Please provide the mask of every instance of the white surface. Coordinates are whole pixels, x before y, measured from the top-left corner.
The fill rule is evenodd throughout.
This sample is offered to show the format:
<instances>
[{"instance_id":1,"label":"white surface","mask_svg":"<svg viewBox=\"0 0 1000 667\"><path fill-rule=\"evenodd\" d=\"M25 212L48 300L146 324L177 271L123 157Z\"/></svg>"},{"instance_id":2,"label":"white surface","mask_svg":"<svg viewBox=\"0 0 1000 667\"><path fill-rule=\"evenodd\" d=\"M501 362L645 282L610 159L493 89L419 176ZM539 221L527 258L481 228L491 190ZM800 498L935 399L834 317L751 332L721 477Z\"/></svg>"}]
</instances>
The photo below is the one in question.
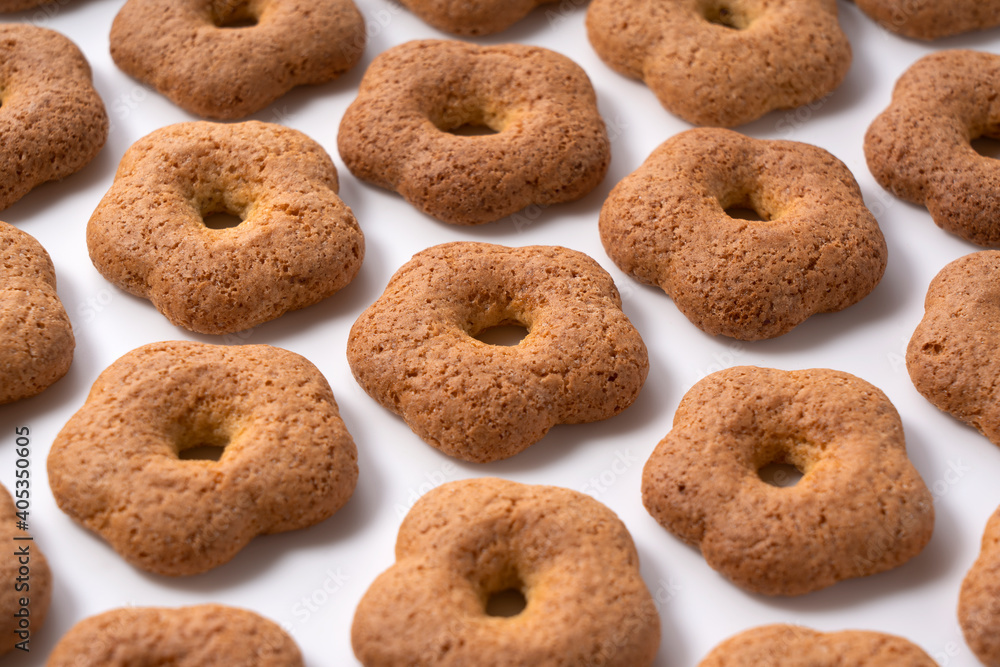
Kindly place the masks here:
<instances>
[{"instance_id":1,"label":"white surface","mask_svg":"<svg viewBox=\"0 0 1000 667\"><path fill-rule=\"evenodd\" d=\"M900 634L918 643L944 665L978 665L963 640L954 614L960 582L975 557L985 520L1000 502L1000 452L982 436L932 407L913 389L903 365L903 347L921 317L924 292L933 275L949 261L978 249L936 228L925 210L897 200L876 185L863 160L862 137L870 121L887 105L893 83L908 65L931 50L960 47L1000 51L998 30L926 44L901 39L878 28L849 3L841 3L841 20L854 48L854 62L845 83L828 99L797 110L776 112L740 129L751 136L802 140L828 149L851 167L887 239L890 255L885 279L869 297L842 313L817 316L779 339L749 344L705 335L688 322L660 290L639 285L619 271L603 252L596 223L600 206L612 186L636 168L660 142L689 126L667 113L644 86L613 73L600 61L585 38L583 0L543 6L515 27L482 43L514 41L543 45L573 57L592 77L613 141L611 171L598 189L579 202L524 213L477 228L452 227L417 213L398 197L360 182L347 173L335 149L339 121L373 55L409 39L444 36L386 0L357 0L369 23L369 45L361 65L330 85L297 89L252 118L282 123L304 131L326 147L340 168L342 198L353 208L366 236L367 252L359 277L343 291L320 304L232 337L198 336L170 325L150 304L111 287L90 265L85 244L85 222L112 180L118 160L129 144L158 127L194 118L117 70L108 54L108 30L121 0L61 0L49 7L6 16L7 21L30 21L61 31L75 41L87 55L113 124L108 143L94 162L65 181L39 187L0 216L39 239L55 261L61 297L73 322L78 345L69 375L38 397L0 407L0 482L13 485L15 426L31 428L34 480L30 527L55 571L55 591L48 622L33 638L31 654L7 656L9 663L40 664L61 635L83 617L124 605L184 605L211 601L248 607L288 627L311 665L355 664L348 635L355 606L374 577L393 563L393 547L400 516L418 495L444 480L491 475L584 490L610 506L627 523L639 548L644 578L659 602L663 634L657 665L695 665L718 641L747 628L769 622L794 622L824 630L863 628ZM80 405L97 374L120 355L144 343L168 339L274 344L304 354L327 375L359 449L360 481L352 501L334 517L310 529L256 539L231 562L199 577L172 579L146 574L124 563L102 540L76 525L58 510L46 484L45 459L57 431ZM855 373L885 390L903 416L911 458L938 499L935 535L924 553L896 570L793 599L769 599L745 593L709 570L699 554L660 528L641 506L639 487L643 462L669 429L675 406L692 383L714 370L741 363L786 368L829 367ZM555 427L546 438L512 460L478 466L450 459L422 442L397 418L379 407L355 384L344 356L348 330L359 313L378 297L392 272L416 252L435 243L465 239L517 245L559 243L588 253L612 273L623 294L624 308L649 345L651 369L638 401L621 416L595 425Z\"/></svg>"}]
</instances>

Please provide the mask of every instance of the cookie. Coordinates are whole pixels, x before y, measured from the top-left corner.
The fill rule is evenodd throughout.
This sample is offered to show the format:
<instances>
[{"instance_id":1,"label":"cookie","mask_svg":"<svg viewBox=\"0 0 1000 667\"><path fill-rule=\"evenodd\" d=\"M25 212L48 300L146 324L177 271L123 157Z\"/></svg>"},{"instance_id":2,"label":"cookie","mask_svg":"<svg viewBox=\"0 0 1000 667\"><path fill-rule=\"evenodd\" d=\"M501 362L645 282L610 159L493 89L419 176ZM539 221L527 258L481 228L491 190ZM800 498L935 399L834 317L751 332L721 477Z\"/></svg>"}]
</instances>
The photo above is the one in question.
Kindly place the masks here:
<instances>
[{"instance_id":1,"label":"cookie","mask_svg":"<svg viewBox=\"0 0 1000 667\"><path fill-rule=\"evenodd\" d=\"M872 291L884 274L888 250L876 220L864 204L861 191L849 169L826 150L800 142L753 139L729 130L705 128L681 132L659 146L641 167L614 187L601 210L599 226L605 250L618 267L644 283L660 286L692 323L707 333L751 341L784 335L813 314L838 311L856 303ZM749 208L764 220L756 221L730 216L733 208Z\"/></svg>"},{"instance_id":2,"label":"cookie","mask_svg":"<svg viewBox=\"0 0 1000 667\"><path fill-rule=\"evenodd\" d=\"M855 0L855 4L866 14L884 28L907 37L928 40L932 40L967 32L1000 26L1000 3L996 0L951 0L947 2L915 2L911 0Z\"/></svg>"},{"instance_id":3,"label":"cookie","mask_svg":"<svg viewBox=\"0 0 1000 667\"><path fill-rule=\"evenodd\" d=\"M639 335L621 309L621 300L611 278L597 263L583 253L555 246L508 247L474 242L459 242L435 246L419 253L395 273L381 297L360 316L350 331L347 355L354 376L365 391L386 408L400 415L410 428L427 443L449 455L473 462L488 462L510 457L541 439L553 425L599 421L617 415L635 400L648 372L647 351ZM521 325L529 332L517 346L490 345L475 338L487 329L504 325Z\"/></svg>"},{"instance_id":4,"label":"cookie","mask_svg":"<svg viewBox=\"0 0 1000 667\"><path fill-rule=\"evenodd\" d=\"M1000 445L1000 407L997 403L996 382L1000 368L993 355L985 352L1000 346L1000 332L996 330L997 312L997 278L1000 274L1000 251L981 251L967 255L948 264L934 278L927 291L924 316L911 337L906 350L906 366L914 386L928 400L937 407L975 428L995 444Z\"/></svg>"},{"instance_id":5,"label":"cookie","mask_svg":"<svg viewBox=\"0 0 1000 667\"><path fill-rule=\"evenodd\" d=\"M853 630L825 633L798 626L777 624L750 629L724 641L699 663L699 667L757 667L763 665L770 667L840 667L844 666L883 667L937 667L937 663L918 646L901 637L877 632Z\"/></svg>"},{"instance_id":6,"label":"cookie","mask_svg":"<svg viewBox=\"0 0 1000 667\"><path fill-rule=\"evenodd\" d=\"M304 660L294 640L276 624L251 611L215 604L205 604L178 608L134 607L116 609L90 617L76 624L58 643L49 657L46 667L133 667L137 665L169 665L173 667L229 667L237 664L258 667L304 667Z\"/></svg>"},{"instance_id":7,"label":"cookie","mask_svg":"<svg viewBox=\"0 0 1000 667\"><path fill-rule=\"evenodd\" d=\"M473 36L494 34L505 30L526 16L536 7L556 0L400 0L400 3L429 24L441 30L458 35Z\"/></svg>"},{"instance_id":8,"label":"cookie","mask_svg":"<svg viewBox=\"0 0 1000 667\"><path fill-rule=\"evenodd\" d=\"M71 323L56 292L56 276L50 257L43 247L30 235L0 221L0 404L36 395L64 376L71 365L75 344Z\"/></svg>"},{"instance_id":9,"label":"cookie","mask_svg":"<svg viewBox=\"0 0 1000 667\"><path fill-rule=\"evenodd\" d=\"M1000 87L1000 55L964 50L934 52L918 60L897 80L890 104L869 127L865 136L864 149L869 169L880 185L902 199L925 206L936 224L947 231L982 246L1000 246L1000 170L995 159L978 154L970 144L971 140L984 136L995 136L1000 110L995 91Z\"/></svg>"},{"instance_id":10,"label":"cookie","mask_svg":"<svg viewBox=\"0 0 1000 667\"><path fill-rule=\"evenodd\" d=\"M29 525L22 517L30 519L31 515L24 511L18 516L14 500L6 488L0 485L0 536L5 546L0 559L0 581L5 582L0 591L0 654L15 650L32 651L32 641L37 637L44 623L50 606L52 590L52 575L47 561L37 543L20 524ZM25 502L30 500L28 477L24 474L27 470L19 467L15 473L15 490L22 507L28 507Z\"/></svg>"},{"instance_id":11,"label":"cookie","mask_svg":"<svg viewBox=\"0 0 1000 667\"><path fill-rule=\"evenodd\" d=\"M640 575L638 557L631 536L613 511L586 495L559 487L526 485L488 478L445 483L423 496L408 513L398 532L395 564L375 580L358 605L351 630L354 653L365 667L385 665L510 667L546 665L604 665L608 667L638 667L652 664L660 639L660 621L654 602ZM511 617L491 614L490 599L498 593L514 590L524 596L524 608Z\"/></svg>"},{"instance_id":12,"label":"cookie","mask_svg":"<svg viewBox=\"0 0 1000 667\"><path fill-rule=\"evenodd\" d=\"M364 19L352 0L128 0L114 19L110 35L111 58L125 73L149 85L185 110L206 118L237 119L261 110L296 86L325 83L341 75L360 61L366 41Z\"/></svg>"},{"instance_id":13,"label":"cookie","mask_svg":"<svg viewBox=\"0 0 1000 667\"><path fill-rule=\"evenodd\" d=\"M321 146L301 132L275 124L255 122L224 124L203 122L179 123L155 131L133 144L124 154L112 185L94 212L87 227L87 242L92 262L102 275L121 289L147 299L174 324L198 333L223 334L245 330L326 298L347 285L358 274L364 253L364 237L350 208L338 196L337 168ZM241 218L237 227L211 229L205 220L215 213L226 213Z\"/></svg>"},{"instance_id":14,"label":"cookie","mask_svg":"<svg viewBox=\"0 0 1000 667\"><path fill-rule=\"evenodd\" d=\"M980 554L963 581L959 598L958 617L966 642L983 664L989 667L1000 667L1000 508L989 519L982 537Z\"/></svg>"},{"instance_id":15,"label":"cookie","mask_svg":"<svg viewBox=\"0 0 1000 667\"><path fill-rule=\"evenodd\" d=\"M497 220L533 204L545 206L576 200L593 190L604 178L610 159L610 144L591 83L584 71L570 59L543 48L513 44L484 47L455 41L424 40L393 47L376 57L363 78L358 96L342 118L338 138L340 155L354 176L398 193L420 211L449 224L474 225ZM496 134L464 137L452 132L465 126L485 126Z\"/></svg>"},{"instance_id":16,"label":"cookie","mask_svg":"<svg viewBox=\"0 0 1000 667\"><path fill-rule=\"evenodd\" d=\"M748 123L775 109L793 108L822 99L838 87L848 71L852 57L850 45L839 25L836 0L734 0L727 2L696 2L689 0L593 0L588 10L586 21L589 40L604 63L627 77L643 80L667 110L692 124L730 127Z\"/></svg>"},{"instance_id":17,"label":"cookie","mask_svg":"<svg viewBox=\"0 0 1000 667\"><path fill-rule=\"evenodd\" d=\"M675 536L699 548L708 565L740 587L758 594L792 596L819 590L844 579L870 575L896 567L918 554L930 539L934 520L933 498L907 457L901 420L886 396L873 385L846 373L824 369L789 371L737 366L708 376L686 393L675 414L672 429L658 445L643 469L642 500L649 513ZM804 474L792 487L772 486L761 479L759 470L771 463L791 464Z\"/></svg>"},{"instance_id":18,"label":"cookie","mask_svg":"<svg viewBox=\"0 0 1000 667\"><path fill-rule=\"evenodd\" d=\"M74 520L103 537L124 559L142 570L169 576L198 574L231 560L254 536L305 528L328 518L350 498L358 476L356 447L341 419L329 384L313 365L297 354L265 345L228 347L189 342L165 342L146 345L126 354L100 374L84 404L59 433L48 456L48 478L58 506Z\"/></svg>"},{"instance_id":19,"label":"cookie","mask_svg":"<svg viewBox=\"0 0 1000 667\"><path fill-rule=\"evenodd\" d=\"M44 182L62 179L80 170L96 156L106 141L109 123L104 105L93 85L89 64L75 44L59 33L27 24L2 23L0 27L0 88L4 91L0 111L0 209L7 208Z\"/></svg>"}]
</instances>

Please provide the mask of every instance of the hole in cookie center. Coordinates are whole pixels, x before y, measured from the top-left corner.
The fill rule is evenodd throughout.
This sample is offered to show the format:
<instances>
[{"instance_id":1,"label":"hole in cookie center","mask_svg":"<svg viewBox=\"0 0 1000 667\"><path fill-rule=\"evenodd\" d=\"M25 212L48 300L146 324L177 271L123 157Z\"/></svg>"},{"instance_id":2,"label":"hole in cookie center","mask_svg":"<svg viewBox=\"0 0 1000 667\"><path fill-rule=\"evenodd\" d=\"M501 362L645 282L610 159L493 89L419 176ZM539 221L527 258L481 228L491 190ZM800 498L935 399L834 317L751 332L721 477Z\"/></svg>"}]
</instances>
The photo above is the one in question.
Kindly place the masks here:
<instances>
[{"instance_id":1,"label":"hole in cookie center","mask_svg":"<svg viewBox=\"0 0 1000 667\"><path fill-rule=\"evenodd\" d=\"M223 211L218 211L205 214L202 216L204 224L207 228L217 230L233 228L239 226L243 221L239 216Z\"/></svg>"},{"instance_id":2,"label":"hole in cookie center","mask_svg":"<svg viewBox=\"0 0 1000 667\"><path fill-rule=\"evenodd\" d=\"M510 618L518 615L526 608L527 604L526 598L520 589L516 588L509 588L490 594L486 603L486 612L487 616Z\"/></svg>"},{"instance_id":3,"label":"hole in cookie center","mask_svg":"<svg viewBox=\"0 0 1000 667\"><path fill-rule=\"evenodd\" d=\"M767 217L762 216L759 212L752 208L744 206L733 206L725 209L725 213L731 218L752 221L768 221Z\"/></svg>"},{"instance_id":4,"label":"hole in cookie center","mask_svg":"<svg viewBox=\"0 0 1000 667\"><path fill-rule=\"evenodd\" d=\"M489 345L510 347L519 345L528 334L528 329L521 325L513 324L511 325L501 325L488 328L473 336L478 340Z\"/></svg>"},{"instance_id":5,"label":"hole in cookie center","mask_svg":"<svg viewBox=\"0 0 1000 667\"><path fill-rule=\"evenodd\" d=\"M981 156L994 159L1000 159L1000 140L989 137L984 136L974 139L970 142L973 149Z\"/></svg>"},{"instance_id":6,"label":"hole in cookie center","mask_svg":"<svg viewBox=\"0 0 1000 667\"><path fill-rule=\"evenodd\" d=\"M220 461L226 446L201 443L195 445L181 449L178 453L178 458L182 460Z\"/></svg>"},{"instance_id":7,"label":"hole in cookie center","mask_svg":"<svg viewBox=\"0 0 1000 667\"><path fill-rule=\"evenodd\" d=\"M702 9L704 18L711 23L726 28L737 30L743 30L749 27L751 21L744 13L734 8L727 3L716 1L703 2Z\"/></svg>"},{"instance_id":8,"label":"hole in cookie center","mask_svg":"<svg viewBox=\"0 0 1000 667\"><path fill-rule=\"evenodd\" d=\"M225 0L221 2L217 0L212 3L212 21L217 28L236 29L253 27L258 24L258 19L246 0Z\"/></svg>"},{"instance_id":9,"label":"hole in cookie center","mask_svg":"<svg viewBox=\"0 0 1000 667\"><path fill-rule=\"evenodd\" d=\"M447 132L453 135L460 136L486 136L498 134L496 130L484 124L470 123L466 123L457 127L448 129Z\"/></svg>"},{"instance_id":10,"label":"hole in cookie center","mask_svg":"<svg viewBox=\"0 0 1000 667\"><path fill-rule=\"evenodd\" d=\"M758 470L758 475L760 479L769 485L782 488L795 486L803 477L803 473L794 465L783 462L772 462L765 465Z\"/></svg>"}]
</instances>

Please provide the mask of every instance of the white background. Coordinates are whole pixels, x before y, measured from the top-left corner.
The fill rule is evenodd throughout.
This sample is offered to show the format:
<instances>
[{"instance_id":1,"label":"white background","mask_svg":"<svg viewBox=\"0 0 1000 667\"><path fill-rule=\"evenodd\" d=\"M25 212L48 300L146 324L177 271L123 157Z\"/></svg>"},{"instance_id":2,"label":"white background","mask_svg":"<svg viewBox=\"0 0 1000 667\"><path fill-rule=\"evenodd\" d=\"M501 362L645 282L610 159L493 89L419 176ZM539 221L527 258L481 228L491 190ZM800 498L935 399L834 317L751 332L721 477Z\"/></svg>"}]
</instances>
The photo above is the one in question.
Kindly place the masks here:
<instances>
[{"instance_id":1,"label":"white background","mask_svg":"<svg viewBox=\"0 0 1000 667\"><path fill-rule=\"evenodd\" d=\"M298 641L309 665L355 664L348 634L355 606L374 577L393 563L393 546L401 514L420 493L445 480L489 475L586 490L617 512L635 536L647 585L657 599L664 629L657 665L695 665L718 641L749 627L770 622L794 622L824 630L859 628L898 633L918 643L944 665L976 665L954 618L959 584L976 556L983 525L1000 501L1000 451L979 434L931 406L912 388L903 363L904 345L920 319L926 285L946 263L978 248L936 228L925 210L897 200L877 186L865 166L861 143L868 124L887 105L893 83L908 65L931 50L965 47L997 52L1000 38L997 30L925 44L899 38L880 29L850 3L840 3L841 21L854 49L853 64L844 83L829 99L797 110L776 112L740 129L751 136L809 141L834 153L852 169L887 238L890 263L882 283L863 302L838 314L815 316L782 338L749 344L705 335L688 322L660 290L639 285L616 268L603 251L596 224L600 206L612 186L636 168L659 143L689 126L666 112L643 85L614 74L597 57L585 37L583 0L543 6L513 28L480 43L515 41L546 46L572 57L592 78L613 141L611 170L602 185L582 200L472 228L448 226L415 211L398 197L358 181L347 172L335 151L338 124L374 54L411 39L444 36L395 5L381 0L357 0L370 28L364 62L340 79L325 85L295 90L252 118L281 123L304 131L325 146L340 168L342 198L352 207L366 236L367 252L359 277L343 291L321 303L233 337L198 336L172 326L146 302L111 287L91 266L84 243L87 219L111 183L118 160L131 143L158 127L194 118L117 70L108 54L108 30L121 0L61 0L50 6L4 17L57 29L76 41L89 60L113 125L107 144L95 160L75 176L38 188L0 216L36 237L53 256L61 297L73 323L77 342L74 364L66 377L36 398L0 407L0 481L10 488L14 479L14 427L30 427L34 481L30 526L54 570L55 588L48 622L33 635L31 654L6 656L12 664L40 664L61 635L83 617L124 605L177 605L218 602L251 608L285 626ZM71 522L56 506L47 485L44 460L59 429L82 404L90 385L104 367L138 345L165 339L277 345L304 354L327 375L359 450L360 480L351 502L334 517L310 529L256 539L231 562L201 576L169 580L133 569L97 537ZM670 427L673 412L684 391L709 372L740 363L786 368L828 367L854 373L884 389L902 415L910 456L936 497L935 535L923 554L896 570L793 599L770 599L742 592L709 569L698 553L663 530L643 509L639 492L642 464ZM379 407L355 384L345 359L348 330L361 311L377 298L392 273L421 248L453 240L480 240L514 245L559 244L587 252L611 272L622 292L625 310L650 347L650 378L635 404L617 418L593 425L557 427L530 449L507 461L478 466L450 459L416 438L402 421Z\"/></svg>"}]
</instances>

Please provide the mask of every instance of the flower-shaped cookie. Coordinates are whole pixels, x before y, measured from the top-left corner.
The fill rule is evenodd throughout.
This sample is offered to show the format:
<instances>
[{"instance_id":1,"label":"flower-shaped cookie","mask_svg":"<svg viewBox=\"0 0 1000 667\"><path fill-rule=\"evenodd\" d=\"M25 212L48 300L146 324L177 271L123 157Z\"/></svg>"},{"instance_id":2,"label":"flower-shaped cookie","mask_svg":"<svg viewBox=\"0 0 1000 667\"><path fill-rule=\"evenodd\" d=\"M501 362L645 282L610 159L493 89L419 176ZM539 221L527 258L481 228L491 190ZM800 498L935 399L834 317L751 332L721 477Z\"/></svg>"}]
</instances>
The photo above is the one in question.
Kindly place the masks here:
<instances>
[{"instance_id":1,"label":"flower-shaped cookie","mask_svg":"<svg viewBox=\"0 0 1000 667\"><path fill-rule=\"evenodd\" d=\"M263 108L296 86L324 83L337 77L360 61L366 41L365 21L352 0L128 0L115 18L110 33L110 52L116 64L126 73L149 84L180 107L206 118L238 119Z\"/></svg>"},{"instance_id":2,"label":"flower-shaped cookie","mask_svg":"<svg viewBox=\"0 0 1000 667\"><path fill-rule=\"evenodd\" d=\"M997 509L988 521L982 537L980 554L963 581L959 598L958 617L966 641L983 664L989 667L1000 667L1000 509Z\"/></svg>"},{"instance_id":3,"label":"flower-shaped cookie","mask_svg":"<svg viewBox=\"0 0 1000 667\"><path fill-rule=\"evenodd\" d=\"M1000 251L991 250L972 253L949 263L934 278L927 291L924 317L914 332L907 347L906 362L910 377L917 390L934 405L977 429L993 443L1000 446L1000 396L997 392L997 379L1000 375L1000 364L993 353L1000 345L1000 333L996 325L1000 312Z\"/></svg>"},{"instance_id":4,"label":"flower-shaped cookie","mask_svg":"<svg viewBox=\"0 0 1000 667\"><path fill-rule=\"evenodd\" d=\"M337 195L338 183L336 167L321 146L302 133L279 125L253 121L233 124L201 122L183 123L162 128L137 141L124 153L113 184L92 215L86 233L91 259L103 276L122 289L147 299L174 324L199 333L223 334L244 330L324 299L348 284L359 270L364 254L364 239L353 213ZM226 213L242 219L236 227L210 228L205 219L214 213Z\"/></svg>"},{"instance_id":5,"label":"flower-shaped cookie","mask_svg":"<svg viewBox=\"0 0 1000 667\"><path fill-rule=\"evenodd\" d=\"M347 353L352 372L365 391L386 408L400 415L417 435L444 453L472 462L489 462L513 456L542 438L553 425L601 421L621 412L634 402L648 374L647 348L621 308L621 301L611 277L596 262L581 252L554 246L508 247L483 243L459 242L435 246L419 253L395 273L380 298L361 315L351 329ZM475 338L483 332L501 325L522 325L529 333L515 346L492 345Z\"/></svg>"},{"instance_id":6,"label":"flower-shaped cookie","mask_svg":"<svg viewBox=\"0 0 1000 667\"><path fill-rule=\"evenodd\" d=\"M47 667L128 667L162 665L173 667L304 667L304 662L300 650L292 638L275 623L251 611L215 604L207 604L179 608L131 607L111 610L88 618L76 624L59 642L48 659Z\"/></svg>"},{"instance_id":7,"label":"flower-shaped cookie","mask_svg":"<svg viewBox=\"0 0 1000 667\"><path fill-rule=\"evenodd\" d=\"M934 512L932 496L907 457L901 420L886 396L874 386L847 373L823 369L788 371L751 367L735 367L709 375L687 392L676 411L671 432L660 442L643 469L642 500L652 516L677 537L699 547L707 563L743 589L766 595L798 595L824 588L844 579L870 575L899 566L920 552L932 535ZM760 469L774 463L792 464L804 474L792 487L774 486L762 480Z\"/></svg>"},{"instance_id":8,"label":"flower-shaped cookie","mask_svg":"<svg viewBox=\"0 0 1000 667\"><path fill-rule=\"evenodd\" d=\"M442 665L475 665L482 667L553 665L603 665L607 667L641 667L652 663L660 641L660 619L653 600L640 575L638 556L626 527L611 510L585 494L557 487L525 485L498 479L486 478L447 483L426 494L413 506L400 527L396 545L396 563L376 579L358 605L351 633L355 654L366 667L402 664L423 667ZM514 616L493 615L490 598L513 590L524 596L524 607Z\"/></svg>"},{"instance_id":9,"label":"flower-shaped cookie","mask_svg":"<svg viewBox=\"0 0 1000 667\"><path fill-rule=\"evenodd\" d=\"M41 183L61 179L78 171L93 159L104 145L108 132L108 120L103 103L93 85L89 64L74 43L59 33L27 24L2 23L0 27L0 90L3 96L0 111L0 209L7 208Z\"/></svg>"},{"instance_id":10,"label":"flower-shaped cookie","mask_svg":"<svg viewBox=\"0 0 1000 667\"><path fill-rule=\"evenodd\" d=\"M54 268L47 252L34 238L6 223L0 222L0 404L36 395L65 375L71 365L75 344L71 324L56 291L56 278Z\"/></svg>"},{"instance_id":11,"label":"flower-shaped cookie","mask_svg":"<svg viewBox=\"0 0 1000 667\"><path fill-rule=\"evenodd\" d=\"M657 148L641 167L614 187L600 213L600 234L607 253L620 268L642 282L660 286L697 327L713 335L721 334L744 340L771 338L784 334L815 313L839 311L863 299L879 282L886 266L887 249L876 220L864 205L860 188L845 165L824 149L798 142L758 140L724 129L694 129L676 135ZM763 220L754 221L728 215L732 208L753 209Z\"/></svg>"},{"instance_id":12,"label":"flower-shaped cookie","mask_svg":"<svg viewBox=\"0 0 1000 667\"><path fill-rule=\"evenodd\" d=\"M454 34L472 36L493 34L504 30L523 18L537 6L558 0L478 0L474 2L467 0L399 0L405 6L422 19L434 27Z\"/></svg>"},{"instance_id":13,"label":"flower-shaped cookie","mask_svg":"<svg viewBox=\"0 0 1000 667\"><path fill-rule=\"evenodd\" d=\"M969 143L980 136L995 136L1000 120L1000 100L996 93L1000 86L1000 55L965 50L936 52L921 58L904 73L896 83L890 105L870 126L865 136L864 149L869 169L880 184L898 197L925 206L938 226L982 246L999 246L1000 240L1000 161L980 154Z\"/></svg>"},{"instance_id":14,"label":"flower-shaped cookie","mask_svg":"<svg viewBox=\"0 0 1000 667\"><path fill-rule=\"evenodd\" d=\"M694 124L730 127L750 122L775 109L795 107L821 99L836 88L847 73L852 59L849 42L839 26L836 0L737 0L730 2L698 0L593 0L587 14L588 38L600 57L611 67L626 76L644 81L668 111Z\"/></svg>"},{"instance_id":15,"label":"flower-shaped cookie","mask_svg":"<svg viewBox=\"0 0 1000 667\"><path fill-rule=\"evenodd\" d=\"M1000 0L954 0L929 2L918 0L855 0L855 5L887 30L912 38L931 40L971 31L989 28L1000 25Z\"/></svg>"},{"instance_id":16,"label":"flower-shaped cookie","mask_svg":"<svg viewBox=\"0 0 1000 667\"><path fill-rule=\"evenodd\" d=\"M776 624L751 629L725 640L700 662L698 667L849 667L937 667L937 663L918 646L901 637L877 632L853 630L825 633L799 626Z\"/></svg>"},{"instance_id":17,"label":"flower-shaped cookie","mask_svg":"<svg viewBox=\"0 0 1000 667\"><path fill-rule=\"evenodd\" d=\"M255 536L307 527L332 516L351 496L357 479L356 448L340 417L328 382L312 364L295 353L263 345L228 347L189 342L165 342L143 346L118 359L99 376L82 408L68 421L53 443L47 462L50 485L59 507L76 521L99 534L130 563L147 571L171 576L201 573L228 561Z\"/></svg>"}]
</instances>

